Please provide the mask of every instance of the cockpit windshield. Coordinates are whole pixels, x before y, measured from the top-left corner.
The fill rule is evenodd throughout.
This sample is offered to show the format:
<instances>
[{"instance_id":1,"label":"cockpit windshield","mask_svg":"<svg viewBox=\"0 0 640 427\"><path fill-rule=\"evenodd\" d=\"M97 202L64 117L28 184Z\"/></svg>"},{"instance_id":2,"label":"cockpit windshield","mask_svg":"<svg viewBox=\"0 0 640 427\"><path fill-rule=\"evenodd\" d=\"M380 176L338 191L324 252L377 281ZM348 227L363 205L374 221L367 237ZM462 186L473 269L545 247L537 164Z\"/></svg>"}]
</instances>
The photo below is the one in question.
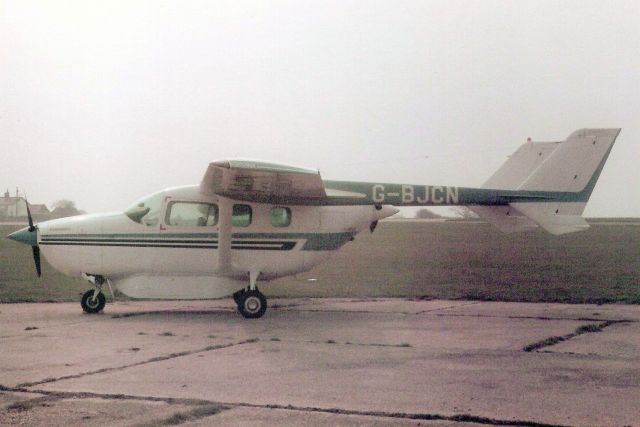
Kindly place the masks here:
<instances>
[{"instance_id":1,"label":"cockpit windshield","mask_svg":"<svg viewBox=\"0 0 640 427\"><path fill-rule=\"evenodd\" d=\"M135 202L129 207L124 212L130 219L138 223L149 226L153 226L157 225L159 221L163 195L165 191L161 191L144 197Z\"/></svg>"}]
</instances>

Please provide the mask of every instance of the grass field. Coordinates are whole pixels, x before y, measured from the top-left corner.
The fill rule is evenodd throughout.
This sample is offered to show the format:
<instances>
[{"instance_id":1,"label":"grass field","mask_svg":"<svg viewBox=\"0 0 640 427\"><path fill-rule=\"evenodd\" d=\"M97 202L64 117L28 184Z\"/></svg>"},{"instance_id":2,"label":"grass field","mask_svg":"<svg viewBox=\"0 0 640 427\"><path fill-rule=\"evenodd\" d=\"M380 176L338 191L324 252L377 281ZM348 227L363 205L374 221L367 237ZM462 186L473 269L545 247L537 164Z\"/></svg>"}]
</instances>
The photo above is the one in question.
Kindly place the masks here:
<instances>
[{"instance_id":1,"label":"grass field","mask_svg":"<svg viewBox=\"0 0 640 427\"><path fill-rule=\"evenodd\" d=\"M640 303L640 226L632 222L593 224L588 231L562 236L552 236L540 231L506 236L485 223L449 222L382 222L374 234L363 233L336 253L330 260L307 273L274 281L261 287L265 294L272 296L347 297L370 297L389 296L541 302L598 303L615 302ZM42 280L36 277L29 247L4 239L0 239L0 302L37 301L74 301L90 286L81 280L68 278L56 272L44 261ZM0 226L0 234L5 235L19 227Z\"/></svg>"},{"instance_id":2,"label":"grass field","mask_svg":"<svg viewBox=\"0 0 640 427\"><path fill-rule=\"evenodd\" d=\"M30 247L20 243L3 238L13 231L23 227L19 226L0 226L0 302L39 302L70 301L79 300L79 294L89 288L88 284L79 279L69 278L56 271L43 259L42 264L43 273L41 279L37 277Z\"/></svg>"}]
</instances>

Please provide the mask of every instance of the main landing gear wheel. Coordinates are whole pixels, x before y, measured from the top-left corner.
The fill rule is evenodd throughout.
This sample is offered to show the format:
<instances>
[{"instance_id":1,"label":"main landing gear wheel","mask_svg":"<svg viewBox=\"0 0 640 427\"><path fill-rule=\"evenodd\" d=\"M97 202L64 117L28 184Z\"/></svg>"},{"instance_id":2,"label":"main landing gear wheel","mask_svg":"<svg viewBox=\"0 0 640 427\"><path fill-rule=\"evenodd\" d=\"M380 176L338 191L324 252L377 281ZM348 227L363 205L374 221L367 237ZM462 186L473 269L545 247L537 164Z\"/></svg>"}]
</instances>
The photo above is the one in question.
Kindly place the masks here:
<instances>
[{"instance_id":1,"label":"main landing gear wheel","mask_svg":"<svg viewBox=\"0 0 640 427\"><path fill-rule=\"evenodd\" d=\"M97 313L103 310L106 303L106 299L103 293L99 292L94 297L94 290L89 290L83 294L81 301L81 305L84 312L91 314Z\"/></svg>"},{"instance_id":2,"label":"main landing gear wheel","mask_svg":"<svg viewBox=\"0 0 640 427\"><path fill-rule=\"evenodd\" d=\"M236 295L238 295L238 311L246 318L259 318L263 316L267 308L267 302L266 298L259 290L256 289L252 290L241 291L243 292L234 294L234 300L236 299Z\"/></svg>"},{"instance_id":3,"label":"main landing gear wheel","mask_svg":"<svg viewBox=\"0 0 640 427\"><path fill-rule=\"evenodd\" d=\"M234 301L238 307L239 310L240 306L243 296L246 291L245 289L241 289L233 294L232 296Z\"/></svg>"}]
</instances>

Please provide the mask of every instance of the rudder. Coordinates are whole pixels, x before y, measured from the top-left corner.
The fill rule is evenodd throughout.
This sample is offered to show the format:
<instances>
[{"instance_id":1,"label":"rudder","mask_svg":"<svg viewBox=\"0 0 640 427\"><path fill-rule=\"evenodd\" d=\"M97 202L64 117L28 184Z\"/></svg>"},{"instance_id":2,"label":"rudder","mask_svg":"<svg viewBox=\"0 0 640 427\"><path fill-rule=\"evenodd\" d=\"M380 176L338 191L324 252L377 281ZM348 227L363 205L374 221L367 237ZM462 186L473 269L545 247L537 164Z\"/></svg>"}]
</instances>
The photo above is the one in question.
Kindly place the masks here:
<instances>
[{"instance_id":1,"label":"rudder","mask_svg":"<svg viewBox=\"0 0 640 427\"><path fill-rule=\"evenodd\" d=\"M620 129L582 129L572 133L565 141L540 143L529 142L521 146L489 180L484 184L483 188L549 193L549 201L514 201L506 207L495 206L487 207L471 207L475 212L505 232L526 231L538 225L554 235L563 234L583 230L589 227L585 220L581 216L603 168Z\"/></svg>"}]
</instances>

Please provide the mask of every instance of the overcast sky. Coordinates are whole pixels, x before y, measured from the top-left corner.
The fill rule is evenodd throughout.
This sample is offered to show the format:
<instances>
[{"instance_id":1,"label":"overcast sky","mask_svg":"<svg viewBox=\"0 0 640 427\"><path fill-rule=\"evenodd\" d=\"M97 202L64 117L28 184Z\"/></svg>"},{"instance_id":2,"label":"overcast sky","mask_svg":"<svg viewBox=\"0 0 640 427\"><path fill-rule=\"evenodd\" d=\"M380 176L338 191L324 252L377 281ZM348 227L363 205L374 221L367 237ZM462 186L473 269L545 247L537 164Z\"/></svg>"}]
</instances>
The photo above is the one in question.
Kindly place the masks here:
<instances>
[{"instance_id":1,"label":"overcast sky","mask_svg":"<svg viewBox=\"0 0 640 427\"><path fill-rule=\"evenodd\" d=\"M47 203L67 197L89 212L122 209L140 196L169 186L199 183L210 160L228 157L252 157L321 169L324 178L428 184L480 186L528 136L539 141L562 140L575 129L586 127L619 127L623 128L584 215L588 216L640 216L640 2L636 1L320 1L203 2L187 1L0 1L0 187L26 191L32 203Z\"/></svg>"}]
</instances>

